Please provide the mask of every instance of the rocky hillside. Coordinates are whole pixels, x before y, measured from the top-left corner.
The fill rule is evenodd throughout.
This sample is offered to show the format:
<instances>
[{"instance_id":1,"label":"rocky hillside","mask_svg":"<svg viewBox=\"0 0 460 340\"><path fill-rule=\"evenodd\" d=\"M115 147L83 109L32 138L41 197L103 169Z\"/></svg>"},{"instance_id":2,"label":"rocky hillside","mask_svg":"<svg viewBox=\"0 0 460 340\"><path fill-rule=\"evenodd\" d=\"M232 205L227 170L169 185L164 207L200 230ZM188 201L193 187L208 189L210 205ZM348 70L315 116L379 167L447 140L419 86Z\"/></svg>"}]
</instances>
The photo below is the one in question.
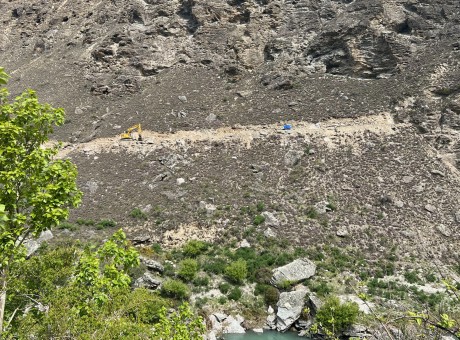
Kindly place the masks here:
<instances>
[{"instance_id":1,"label":"rocky hillside","mask_svg":"<svg viewBox=\"0 0 460 340\"><path fill-rule=\"evenodd\" d=\"M42 100L67 109L67 123L56 131L55 138L67 142L61 157L70 157L79 167L81 187L86 194L81 208L73 212L73 221L109 219L130 227L131 238L176 244L192 236L212 240L239 236L254 227L267 235L286 238L300 245L331 244L358 247L371 259L395 245L402 255L442 259L448 263L458 261L460 211L458 170L460 114L460 3L453 0L186 0L38 1L2 0L1 7L0 62L12 76L10 87L14 94L28 86L37 90ZM119 133L138 122L145 128L144 143L119 141ZM282 131L283 123L290 123L293 129ZM264 212L265 222L253 223Z\"/></svg>"}]
</instances>

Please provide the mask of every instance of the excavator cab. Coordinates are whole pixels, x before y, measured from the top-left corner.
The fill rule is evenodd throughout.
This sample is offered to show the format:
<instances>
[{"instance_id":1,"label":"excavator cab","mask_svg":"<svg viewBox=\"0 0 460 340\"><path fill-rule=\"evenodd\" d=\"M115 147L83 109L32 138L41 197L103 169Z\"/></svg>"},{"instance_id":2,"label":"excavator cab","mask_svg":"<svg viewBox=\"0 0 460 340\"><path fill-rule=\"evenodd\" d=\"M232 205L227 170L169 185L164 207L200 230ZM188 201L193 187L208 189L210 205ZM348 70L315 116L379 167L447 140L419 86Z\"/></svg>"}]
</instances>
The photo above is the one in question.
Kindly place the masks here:
<instances>
[{"instance_id":1,"label":"excavator cab","mask_svg":"<svg viewBox=\"0 0 460 340\"><path fill-rule=\"evenodd\" d=\"M141 124L137 124L129 128L124 132L120 135L121 140L135 140L142 141L143 139L141 133L142 133ZM136 137L137 134L137 139Z\"/></svg>"}]
</instances>

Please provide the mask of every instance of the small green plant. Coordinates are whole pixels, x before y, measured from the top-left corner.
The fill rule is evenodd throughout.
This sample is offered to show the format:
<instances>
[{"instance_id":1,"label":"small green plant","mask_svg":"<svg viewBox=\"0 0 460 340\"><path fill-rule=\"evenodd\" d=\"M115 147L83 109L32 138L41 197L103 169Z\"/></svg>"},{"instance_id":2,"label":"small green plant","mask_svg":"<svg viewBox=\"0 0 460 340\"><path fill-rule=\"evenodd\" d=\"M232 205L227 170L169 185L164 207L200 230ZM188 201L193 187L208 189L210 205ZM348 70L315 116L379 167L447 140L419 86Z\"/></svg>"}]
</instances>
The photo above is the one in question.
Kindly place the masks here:
<instances>
[{"instance_id":1,"label":"small green plant","mask_svg":"<svg viewBox=\"0 0 460 340\"><path fill-rule=\"evenodd\" d=\"M359 308L357 304L353 302L349 302L341 303L338 297L332 296L327 299L325 303L318 311L316 315L316 320L319 325L324 329L331 332L335 335L338 335L352 325L356 320L359 313Z\"/></svg>"},{"instance_id":2,"label":"small green plant","mask_svg":"<svg viewBox=\"0 0 460 340\"><path fill-rule=\"evenodd\" d=\"M58 229L63 230L65 229L70 231L74 231L78 229L76 225L66 221L62 222L57 226Z\"/></svg>"},{"instance_id":3,"label":"small green plant","mask_svg":"<svg viewBox=\"0 0 460 340\"><path fill-rule=\"evenodd\" d=\"M201 287L205 287L209 286L210 280L208 276L198 276L200 277L196 277L193 281L193 284L196 286Z\"/></svg>"},{"instance_id":4,"label":"small green plant","mask_svg":"<svg viewBox=\"0 0 460 340\"><path fill-rule=\"evenodd\" d=\"M148 218L145 212L144 212L140 209L139 208L135 208L130 212L129 216L133 218L143 220L147 220Z\"/></svg>"},{"instance_id":5,"label":"small green plant","mask_svg":"<svg viewBox=\"0 0 460 340\"><path fill-rule=\"evenodd\" d=\"M99 231L100 230L108 228L116 227L116 222L112 221L114 220L104 219L97 223L96 227Z\"/></svg>"},{"instance_id":6,"label":"small green plant","mask_svg":"<svg viewBox=\"0 0 460 340\"><path fill-rule=\"evenodd\" d=\"M245 261L241 259L238 260L233 262L225 268L225 274L228 279L232 282L237 284L241 284L247 276L248 272L247 265L246 261Z\"/></svg>"},{"instance_id":7,"label":"small green plant","mask_svg":"<svg viewBox=\"0 0 460 340\"><path fill-rule=\"evenodd\" d=\"M277 302L278 302L280 293L279 292L276 288L272 286L268 286L264 293L264 301L267 306L276 306Z\"/></svg>"},{"instance_id":8,"label":"small green plant","mask_svg":"<svg viewBox=\"0 0 460 340\"><path fill-rule=\"evenodd\" d=\"M209 248L209 244L205 242L197 240L190 240L189 242L184 245L182 250L184 254L185 255L191 257L196 257L199 255L203 253Z\"/></svg>"},{"instance_id":9,"label":"small green plant","mask_svg":"<svg viewBox=\"0 0 460 340\"><path fill-rule=\"evenodd\" d=\"M409 271L411 272L406 272L404 273L404 277L408 283L414 284L420 282L422 282L415 271Z\"/></svg>"},{"instance_id":10,"label":"small green plant","mask_svg":"<svg viewBox=\"0 0 460 340\"><path fill-rule=\"evenodd\" d=\"M236 301L240 300L242 296L242 292L240 288L239 287L235 287L230 291L228 295L228 299Z\"/></svg>"},{"instance_id":11,"label":"small green plant","mask_svg":"<svg viewBox=\"0 0 460 340\"><path fill-rule=\"evenodd\" d=\"M194 259L188 258L181 261L178 266L178 274L182 279L190 281L194 279L197 273L198 269L198 262Z\"/></svg>"},{"instance_id":12,"label":"small green plant","mask_svg":"<svg viewBox=\"0 0 460 340\"><path fill-rule=\"evenodd\" d=\"M171 279L164 281L161 287L161 294L164 296L182 300L188 298L190 294L189 290L187 286L187 285L180 281L172 279Z\"/></svg>"},{"instance_id":13,"label":"small green plant","mask_svg":"<svg viewBox=\"0 0 460 340\"><path fill-rule=\"evenodd\" d=\"M309 207L306 212L306 216L311 219L316 219L318 217L318 213L316 209L313 207Z\"/></svg>"},{"instance_id":14,"label":"small green plant","mask_svg":"<svg viewBox=\"0 0 460 340\"><path fill-rule=\"evenodd\" d=\"M226 282L222 282L224 283L219 284L219 289L222 294L227 294L229 291L231 287L232 286L228 283Z\"/></svg>"},{"instance_id":15,"label":"small green plant","mask_svg":"<svg viewBox=\"0 0 460 340\"><path fill-rule=\"evenodd\" d=\"M256 226L257 226L265 222L265 217L261 215L256 215L253 220L253 224Z\"/></svg>"},{"instance_id":16,"label":"small green plant","mask_svg":"<svg viewBox=\"0 0 460 340\"><path fill-rule=\"evenodd\" d=\"M94 220L88 220L80 218L79 218L74 222L78 225L93 226L96 224Z\"/></svg>"},{"instance_id":17,"label":"small green plant","mask_svg":"<svg viewBox=\"0 0 460 340\"><path fill-rule=\"evenodd\" d=\"M257 211L259 212L263 212L265 208L265 206L263 202L258 202L256 206Z\"/></svg>"}]
</instances>

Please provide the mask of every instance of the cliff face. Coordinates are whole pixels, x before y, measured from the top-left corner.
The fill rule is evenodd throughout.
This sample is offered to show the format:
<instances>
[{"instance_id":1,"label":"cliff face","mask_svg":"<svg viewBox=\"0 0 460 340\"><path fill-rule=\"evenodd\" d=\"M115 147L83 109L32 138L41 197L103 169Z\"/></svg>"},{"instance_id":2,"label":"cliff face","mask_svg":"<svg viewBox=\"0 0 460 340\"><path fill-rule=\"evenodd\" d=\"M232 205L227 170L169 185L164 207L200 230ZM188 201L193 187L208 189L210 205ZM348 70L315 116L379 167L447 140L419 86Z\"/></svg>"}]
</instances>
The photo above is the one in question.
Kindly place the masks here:
<instances>
[{"instance_id":1,"label":"cliff face","mask_svg":"<svg viewBox=\"0 0 460 340\"><path fill-rule=\"evenodd\" d=\"M365 232L380 236L362 247L391 236L407 249L432 247L438 257L453 257L451 246L458 246L458 227L455 213L460 209L457 166L460 116L460 2L453 0L217 0L1 1L0 62L12 76L10 87L15 93L27 86L38 90L42 100L67 108L68 122L56 131L56 137L70 143L65 153L80 165L80 182L86 193L82 208L74 215L98 218L113 214L117 220L136 224L128 218L130 209L139 206L162 216L143 225L143 232L161 238L163 231L191 221L216 230L249 222L237 215L240 208L260 200L283 216L278 233L297 241L324 241L339 228L347 227L359 246ZM128 146L118 143L119 132L136 123L142 123L151 144ZM334 196L339 209L326 213L328 229L316 220L306 218L308 208ZM204 213L200 201L222 208L218 217ZM293 130L287 139L279 135L280 122L292 122ZM371 127L379 126L382 112L393 126L374 131ZM186 186L177 185L176 178L185 178ZM285 160L285 154L294 155L295 161ZM299 128L308 122L318 125ZM364 116L372 121L361 124ZM159 135L152 131L177 134Z\"/></svg>"}]
</instances>

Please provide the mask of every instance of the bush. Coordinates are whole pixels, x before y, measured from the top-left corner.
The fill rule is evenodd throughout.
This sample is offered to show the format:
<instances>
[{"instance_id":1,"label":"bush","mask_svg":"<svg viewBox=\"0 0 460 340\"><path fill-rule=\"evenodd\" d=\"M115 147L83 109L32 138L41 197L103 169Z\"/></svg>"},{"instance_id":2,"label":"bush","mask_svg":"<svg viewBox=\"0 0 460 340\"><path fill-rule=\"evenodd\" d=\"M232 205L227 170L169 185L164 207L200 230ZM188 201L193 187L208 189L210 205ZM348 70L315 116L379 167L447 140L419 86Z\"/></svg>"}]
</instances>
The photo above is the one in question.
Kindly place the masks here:
<instances>
[{"instance_id":1,"label":"bush","mask_svg":"<svg viewBox=\"0 0 460 340\"><path fill-rule=\"evenodd\" d=\"M201 277L197 277L193 280L193 284L196 286L201 287L205 287L209 286L210 281L208 276L199 276Z\"/></svg>"},{"instance_id":2,"label":"bush","mask_svg":"<svg viewBox=\"0 0 460 340\"><path fill-rule=\"evenodd\" d=\"M277 302L278 302L280 293L279 292L276 288L272 286L268 286L264 294L264 300L267 306L276 306Z\"/></svg>"},{"instance_id":3,"label":"bush","mask_svg":"<svg viewBox=\"0 0 460 340\"><path fill-rule=\"evenodd\" d=\"M231 300L238 301L242 296L242 292L240 288L236 287L232 289L228 295L228 298Z\"/></svg>"},{"instance_id":4,"label":"bush","mask_svg":"<svg viewBox=\"0 0 460 340\"><path fill-rule=\"evenodd\" d=\"M116 227L116 222L112 221L114 220L104 219L97 223L96 228L100 230L103 229L112 227Z\"/></svg>"},{"instance_id":5,"label":"bush","mask_svg":"<svg viewBox=\"0 0 460 340\"><path fill-rule=\"evenodd\" d=\"M186 280L190 281L194 279L197 273L198 269L198 262L193 259L189 258L181 261L178 266L178 275L185 280Z\"/></svg>"},{"instance_id":6,"label":"bush","mask_svg":"<svg viewBox=\"0 0 460 340\"><path fill-rule=\"evenodd\" d=\"M357 317L359 313L359 308L356 303L352 302L341 303L338 297L330 296L325 303L318 311L316 315L316 320L322 327L336 335L342 332L351 326L355 322Z\"/></svg>"},{"instance_id":7,"label":"bush","mask_svg":"<svg viewBox=\"0 0 460 340\"><path fill-rule=\"evenodd\" d=\"M87 220L80 218L76 220L75 223L79 225L92 226L96 225L94 220Z\"/></svg>"},{"instance_id":8,"label":"bush","mask_svg":"<svg viewBox=\"0 0 460 340\"><path fill-rule=\"evenodd\" d=\"M76 225L66 221L62 222L56 227L61 230L62 230L66 229L70 231L74 231L77 230L77 226Z\"/></svg>"},{"instance_id":9,"label":"bush","mask_svg":"<svg viewBox=\"0 0 460 340\"><path fill-rule=\"evenodd\" d=\"M263 223L264 221L265 223L265 217L261 215L256 215L253 220L253 224L257 226Z\"/></svg>"},{"instance_id":10,"label":"bush","mask_svg":"<svg viewBox=\"0 0 460 340\"><path fill-rule=\"evenodd\" d=\"M229 291L231 287L231 285L225 282L224 282L219 285L219 289L222 294L227 294Z\"/></svg>"},{"instance_id":11,"label":"bush","mask_svg":"<svg viewBox=\"0 0 460 340\"><path fill-rule=\"evenodd\" d=\"M225 259L219 258L215 258L213 259L209 259L203 267L203 270L209 273L216 274L216 275L223 274L225 270L226 264L227 264Z\"/></svg>"},{"instance_id":12,"label":"bush","mask_svg":"<svg viewBox=\"0 0 460 340\"><path fill-rule=\"evenodd\" d=\"M209 245L205 242L197 240L191 240L186 244L184 245L183 250L182 250L185 255L191 257L196 257L201 254L205 252L208 249Z\"/></svg>"},{"instance_id":13,"label":"bush","mask_svg":"<svg viewBox=\"0 0 460 340\"><path fill-rule=\"evenodd\" d=\"M136 208L132 210L129 215L131 217L137 219L147 220L148 218L145 212L138 208Z\"/></svg>"},{"instance_id":14,"label":"bush","mask_svg":"<svg viewBox=\"0 0 460 340\"><path fill-rule=\"evenodd\" d=\"M247 265L246 261L240 259L238 260L233 262L225 268L225 273L228 279L233 282L237 284L241 284L244 280L246 277L248 272Z\"/></svg>"},{"instance_id":15,"label":"bush","mask_svg":"<svg viewBox=\"0 0 460 340\"><path fill-rule=\"evenodd\" d=\"M161 294L164 296L179 299L185 299L189 297L190 293L188 288L187 285L180 281L172 279L170 279L163 282L161 289Z\"/></svg>"}]
</instances>

